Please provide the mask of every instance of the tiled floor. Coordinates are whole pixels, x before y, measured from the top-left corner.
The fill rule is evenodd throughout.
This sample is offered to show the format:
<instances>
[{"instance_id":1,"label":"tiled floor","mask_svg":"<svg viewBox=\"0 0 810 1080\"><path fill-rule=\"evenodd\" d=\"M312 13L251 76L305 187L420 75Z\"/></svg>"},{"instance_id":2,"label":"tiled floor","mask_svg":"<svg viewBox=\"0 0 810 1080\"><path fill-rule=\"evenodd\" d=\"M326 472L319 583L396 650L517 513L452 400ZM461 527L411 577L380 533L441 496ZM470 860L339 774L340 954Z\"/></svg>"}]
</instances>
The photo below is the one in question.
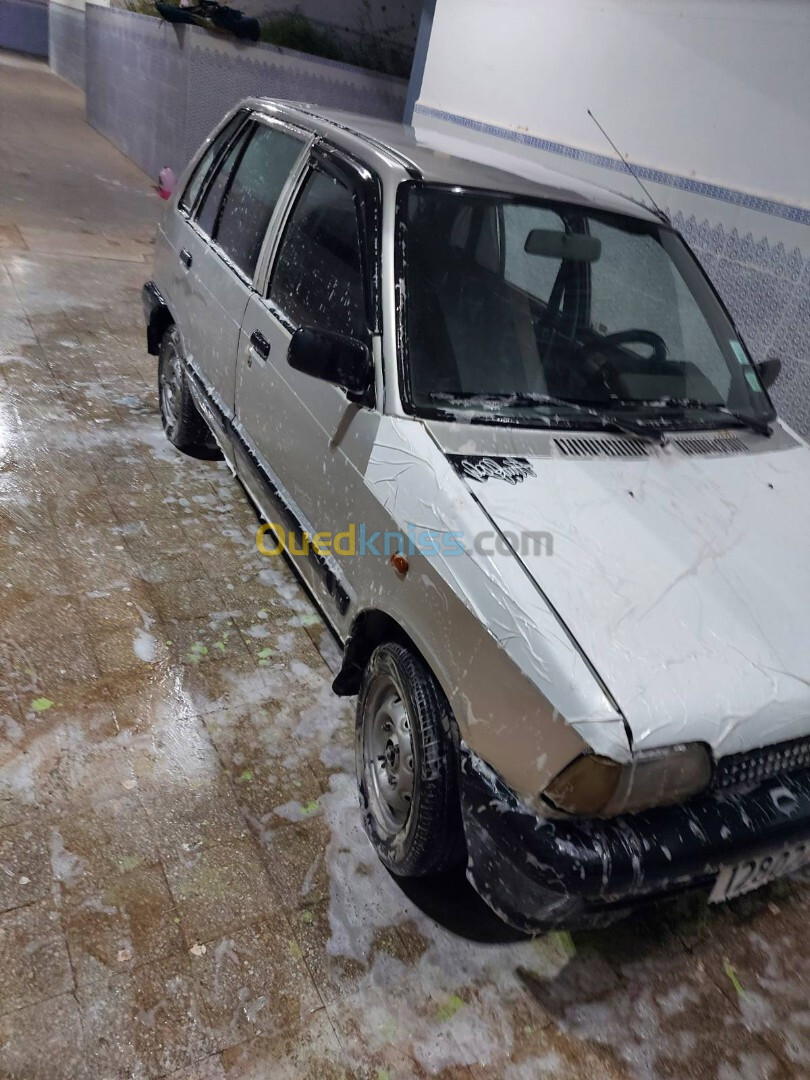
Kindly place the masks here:
<instances>
[{"instance_id":1,"label":"tiled floor","mask_svg":"<svg viewBox=\"0 0 810 1080\"><path fill-rule=\"evenodd\" d=\"M159 205L144 176L83 123L81 96L37 66L0 57L0 696L0 1077L57 1080L174 1076L186 1080L360 1077L528 1078L799 1077L810 1073L807 889L784 884L724 910L709 910L701 899L664 906L605 932L519 941L494 921L459 880L402 888L381 869L360 829L352 773L352 707L330 695L330 640L284 564L256 554L253 513L223 465L183 459L162 437L156 406L155 363L145 352L138 288L149 272L149 242Z\"/></svg>"}]
</instances>

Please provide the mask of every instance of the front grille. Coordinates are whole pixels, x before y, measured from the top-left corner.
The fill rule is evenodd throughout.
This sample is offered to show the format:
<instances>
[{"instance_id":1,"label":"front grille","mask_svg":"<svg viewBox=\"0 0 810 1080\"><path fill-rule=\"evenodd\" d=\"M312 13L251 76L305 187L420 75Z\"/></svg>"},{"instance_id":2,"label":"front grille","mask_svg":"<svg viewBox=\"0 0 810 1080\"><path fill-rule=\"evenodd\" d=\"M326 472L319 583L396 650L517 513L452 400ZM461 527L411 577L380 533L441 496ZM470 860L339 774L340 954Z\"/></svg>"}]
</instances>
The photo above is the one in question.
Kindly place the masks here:
<instances>
[{"instance_id":1,"label":"front grille","mask_svg":"<svg viewBox=\"0 0 810 1080\"><path fill-rule=\"evenodd\" d=\"M553 448L562 456L569 458L641 458L649 456L655 444L629 436L605 436L559 436L552 439ZM672 444L680 452L689 457L739 454L749 452L749 447L743 440L735 435L689 435L673 434Z\"/></svg>"},{"instance_id":2,"label":"front grille","mask_svg":"<svg viewBox=\"0 0 810 1080\"><path fill-rule=\"evenodd\" d=\"M717 787L726 788L764 780L779 775L787 774L810 767L810 737L802 738L752 751L726 757L719 760L715 768L715 783Z\"/></svg>"},{"instance_id":3,"label":"front grille","mask_svg":"<svg viewBox=\"0 0 810 1080\"><path fill-rule=\"evenodd\" d=\"M566 457L592 458L597 457L645 457L649 455L649 444L639 439L630 438L591 438L575 437L555 437L552 442L556 450L562 455Z\"/></svg>"},{"instance_id":4,"label":"front grille","mask_svg":"<svg viewBox=\"0 0 810 1080\"><path fill-rule=\"evenodd\" d=\"M689 456L747 453L749 449L745 442L736 436L696 436L692 437L680 437L676 440L676 444L681 452Z\"/></svg>"}]
</instances>

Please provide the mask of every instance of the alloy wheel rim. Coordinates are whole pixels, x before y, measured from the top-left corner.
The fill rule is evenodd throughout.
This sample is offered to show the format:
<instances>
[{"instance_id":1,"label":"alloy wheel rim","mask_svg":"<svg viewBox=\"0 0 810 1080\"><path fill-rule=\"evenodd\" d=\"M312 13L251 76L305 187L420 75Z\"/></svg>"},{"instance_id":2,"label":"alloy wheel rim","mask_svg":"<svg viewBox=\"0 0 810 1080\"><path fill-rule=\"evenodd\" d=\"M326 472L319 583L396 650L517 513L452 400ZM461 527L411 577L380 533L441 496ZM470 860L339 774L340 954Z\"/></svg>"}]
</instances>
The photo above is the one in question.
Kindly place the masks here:
<instances>
[{"instance_id":1,"label":"alloy wheel rim","mask_svg":"<svg viewBox=\"0 0 810 1080\"><path fill-rule=\"evenodd\" d=\"M390 838L401 831L407 820L412 806L414 786L414 753L410 718L399 690L391 678L385 676L380 678L367 699L363 730L363 746L369 808L381 830Z\"/></svg>"}]
</instances>

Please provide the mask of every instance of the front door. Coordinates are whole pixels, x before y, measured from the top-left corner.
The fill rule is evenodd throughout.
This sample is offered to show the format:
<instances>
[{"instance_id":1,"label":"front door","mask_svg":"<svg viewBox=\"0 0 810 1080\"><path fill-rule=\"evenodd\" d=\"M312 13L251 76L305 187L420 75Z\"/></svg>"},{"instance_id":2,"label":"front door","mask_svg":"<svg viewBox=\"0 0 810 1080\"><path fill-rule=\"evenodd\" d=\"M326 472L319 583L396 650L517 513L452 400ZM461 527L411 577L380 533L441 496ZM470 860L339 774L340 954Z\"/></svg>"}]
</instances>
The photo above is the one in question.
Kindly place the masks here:
<instances>
[{"instance_id":1,"label":"front door","mask_svg":"<svg viewBox=\"0 0 810 1080\"><path fill-rule=\"evenodd\" d=\"M300 572L335 625L343 623L352 595L348 543L334 545L335 534L346 533L367 496L363 476L379 423L379 412L351 403L340 388L294 370L287 363L287 350L293 331L303 325L340 332L364 342L373 352L378 328L377 303L371 285L379 207L375 184L371 194L349 167L335 165L335 159L314 154L299 187L274 258L267 298L254 294L249 300L240 334L236 398L237 420L250 451L243 478L269 521L282 525ZM328 533L317 550L310 540L320 533ZM302 550L303 532L310 538L308 549Z\"/></svg>"}]
</instances>

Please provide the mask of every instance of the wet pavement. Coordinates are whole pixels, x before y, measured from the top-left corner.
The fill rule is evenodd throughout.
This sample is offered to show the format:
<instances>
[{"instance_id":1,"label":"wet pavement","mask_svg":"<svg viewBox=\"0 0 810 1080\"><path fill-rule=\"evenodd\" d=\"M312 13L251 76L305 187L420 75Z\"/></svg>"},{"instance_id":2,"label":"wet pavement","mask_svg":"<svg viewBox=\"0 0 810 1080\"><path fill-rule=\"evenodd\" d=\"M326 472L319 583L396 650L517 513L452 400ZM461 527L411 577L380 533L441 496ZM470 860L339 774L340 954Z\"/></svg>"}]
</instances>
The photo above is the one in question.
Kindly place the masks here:
<instances>
[{"instance_id":1,"label":"wet pavement","mask_svg":"<svg viewBox=\"0 0 810 1080\"><path fill-rule=\"evenodd\" d=\"M161 204L143 175L82 121L82 96L37 65L0 55L0 716L0 1078L174 1077L184 1080L362 1077L527 1078L798 1077L810 1074L807 887L783 882L719 910L697 896L657 907L606 931L521 939L496 921L460 879L400 884L381 868L361 830L353 780L352 703L335 699L328 688L337 650L285 563L255 551L255 515L223 464L185 459L164 440L158 418L155 362L145 351L139 290L149 273L150 239Z\"/></svg>"}]
</instances>

